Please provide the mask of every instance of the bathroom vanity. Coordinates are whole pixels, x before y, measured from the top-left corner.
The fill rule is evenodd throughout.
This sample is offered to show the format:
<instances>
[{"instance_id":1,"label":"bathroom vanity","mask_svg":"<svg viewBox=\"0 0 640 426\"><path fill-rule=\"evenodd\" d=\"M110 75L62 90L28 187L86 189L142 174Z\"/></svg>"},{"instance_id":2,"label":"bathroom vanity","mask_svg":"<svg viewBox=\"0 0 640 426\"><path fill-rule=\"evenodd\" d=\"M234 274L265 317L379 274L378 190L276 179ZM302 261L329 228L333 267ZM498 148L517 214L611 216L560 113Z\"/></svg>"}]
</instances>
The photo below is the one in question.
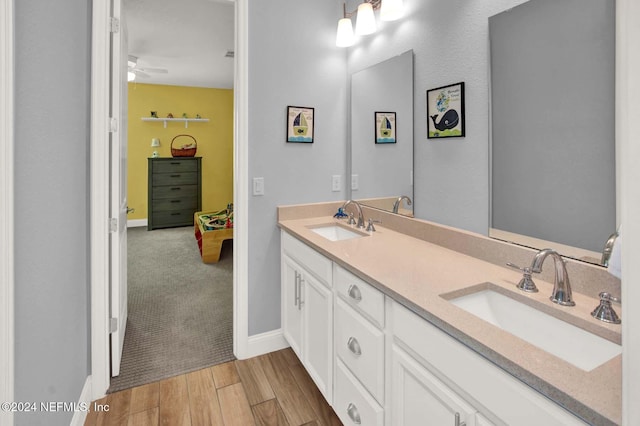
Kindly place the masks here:
<instances>
[{"instance_id":1,"label":"bathroom vanity","mask_svg":"<svg viewBox=\"0 0 640 426\"><path fill-rule=\"evenodd\" d=\"M523 293L515 288L522 274L504 265L503 259L523 264L533 258L535 251L444 226L363 207L365 217L383 221L369 234L332 217L340 202L280 208L282 276L282 324L284 335L320 390L345 425L385 425L446 424L467 425L612 425L621 423L621 383L620 326L599 322L589 315L598 304L599 286L613 293L618 282L609 278L605 269L594 265L568 264L574 284L575 307L560 307L548 301L553 285L551 263L540 276L533 276L540 293ZM597 352L585 347L573 353L558 355L485 320L463 308L457 301L487 291L499 294L535 310L531 327L545 329L543 317L555 317L598 340L587 344L607 347L601 358L581 361L581 353ZM581 344L576 336L573 346Z\"/></svg>"}]
</instances>

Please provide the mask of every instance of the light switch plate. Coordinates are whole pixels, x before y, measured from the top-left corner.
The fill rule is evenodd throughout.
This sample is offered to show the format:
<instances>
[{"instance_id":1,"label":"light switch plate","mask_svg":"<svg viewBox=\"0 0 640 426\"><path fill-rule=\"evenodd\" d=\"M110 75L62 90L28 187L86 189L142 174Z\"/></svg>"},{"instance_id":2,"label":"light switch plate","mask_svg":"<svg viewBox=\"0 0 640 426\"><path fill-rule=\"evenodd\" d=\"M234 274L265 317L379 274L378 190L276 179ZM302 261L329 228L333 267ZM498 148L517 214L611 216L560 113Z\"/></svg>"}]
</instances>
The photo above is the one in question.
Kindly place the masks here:
<instances>
[{"instance_id":1,"label":"light switch plate","mask_svg":"<svg viewBox=\"0 0 640 426\"><path fill-rule=\"evenodd\" d=\"M339 192L341 189L341 176L339 175L333 175L332 178L332 191L335 192Z\"/></svg>"},{"instance_id":2,"label":"light switch plate","mask_svg":"<svg viewBox=\"0 0 640 426\"><path fill-rule=\"evenodd\" d=\"M351 177L351 189L354 190L358 190L359 188L359 177L357 174L353 174Z\"/></svg>"},{"instance_id":3,"label":"light switch plate","mask_svg":"<svg viewBox=\"0 0 640 426\"><path fill-rule=\"evenodd\" d=\"M257 177L253 178L253 195L256 196L260 196L264 195L264 178L262 177Z\"/></svg>"}]
</instances>

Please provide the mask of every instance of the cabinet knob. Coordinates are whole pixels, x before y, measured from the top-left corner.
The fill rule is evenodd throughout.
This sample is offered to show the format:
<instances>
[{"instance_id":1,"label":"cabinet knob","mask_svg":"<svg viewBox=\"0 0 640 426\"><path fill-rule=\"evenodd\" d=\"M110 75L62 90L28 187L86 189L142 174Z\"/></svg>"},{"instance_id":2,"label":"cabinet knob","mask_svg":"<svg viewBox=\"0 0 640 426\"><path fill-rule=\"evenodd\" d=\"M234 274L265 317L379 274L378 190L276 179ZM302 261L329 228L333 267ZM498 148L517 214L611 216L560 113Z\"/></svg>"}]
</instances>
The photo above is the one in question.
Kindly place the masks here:
<instances>
[{"instance_id":1,"label":"cabinet knob","mask_svg":"<svg viewBox=\"0 0 640 426\"><path fill-rule=\"evenodd\" d=\"M361 291L360 290L355 284L351 284L348 289L348 294L350 298L359 303L362 299Z\"/></svg>"},{"instance_id":2,"label":"cabinet knob","mask_svg":"<svg viewBox=\"0 0 640 426\"><path fill-rule=\"evenodd\" d=\"M361 424L361 418L358 411L356 405L350 402L347 408L347 413L352 421L357 425Z\"/></svg>"},{"instance_id":3,"label":"cabinet knob","mask_svg":"<svg viewBox=\"0 0 640 426\"><path fill-rule=\"evenodd\" d=\"M361 346L355 337L351 337L348 339L347 346L348 348L354 355L359 356L362 354Z\"/></svg>"}]
</instances>

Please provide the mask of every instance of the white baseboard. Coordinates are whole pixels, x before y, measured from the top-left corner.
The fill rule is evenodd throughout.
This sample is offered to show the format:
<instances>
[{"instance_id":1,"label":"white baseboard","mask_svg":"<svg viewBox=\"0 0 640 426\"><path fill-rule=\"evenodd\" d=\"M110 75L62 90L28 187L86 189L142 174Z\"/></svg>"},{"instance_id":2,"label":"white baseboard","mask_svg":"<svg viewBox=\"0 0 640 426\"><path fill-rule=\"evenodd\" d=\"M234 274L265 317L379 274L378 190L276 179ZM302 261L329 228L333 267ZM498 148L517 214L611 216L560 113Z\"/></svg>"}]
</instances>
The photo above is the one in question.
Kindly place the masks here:
<instances>
[{"instance_id":1,"label":"white baseboard","mask_svg":"<svg viewBox=\"0 0 640 426\"><path fill-rule=\"evenodd\" d=\"M79 407L89 407L92 401L91 397L92 393L91 376L88 376L83 387L79 400ZM83 426L87 416L88 411L84 410L76 410L74 414L70 423L70 426Z\"/></svg>"},{"instance_id":2,"label":"white baseboard","mask_svg":"<svg viewBox=\"0 0 640 426\"><path fill-rule=\"evenodd\" d=\"M242 354L235 354L238 359L245 359L265 354L271 352L286 348L290 346L284 337L282 329L275 330L248 337L246 348L246 352Z\"/></svg>"},{"instance_id":3,"label":"white baseboard","mask_svg":"<svg viewBox=\"0 0 640 426\"><path fill-rule=\"evenodd\" d=\"M138 227L146 227L148 224L148 220L146 219L133 219L127 221L127 228Z\"/></svg>"}]
</instances>

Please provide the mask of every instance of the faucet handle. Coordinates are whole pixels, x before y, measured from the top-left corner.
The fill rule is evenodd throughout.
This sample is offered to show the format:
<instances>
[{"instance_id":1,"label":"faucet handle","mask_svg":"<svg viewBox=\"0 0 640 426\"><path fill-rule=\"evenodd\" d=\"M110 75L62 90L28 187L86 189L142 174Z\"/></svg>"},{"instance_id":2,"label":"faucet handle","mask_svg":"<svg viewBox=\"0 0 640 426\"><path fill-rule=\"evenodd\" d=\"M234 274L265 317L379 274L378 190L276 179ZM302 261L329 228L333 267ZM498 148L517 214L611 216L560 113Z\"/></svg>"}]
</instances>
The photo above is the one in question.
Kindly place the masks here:
<instances>
[{"instance_id":1,"label":"faucet handle","mask_svg":"<svg viewBox=\"0 0 640 426\"><path fill-rule=\"evenodd\" d=\"M600 304L592 311L591 315L595 318L602 321L615 324L620 324L621 321L617 314L611 305L612 302L621 303L621 299L613 296L609 293L605 292L601 292L599 295L600 299Z\"/></svg>"},{"instance_id":2,"label":"faucet handle","mask_svg":"<svg viewBox=\"0 0 640 426\"><path fill-rule=\"evenodd\" d=\"M347 223L349 225L355 225L356 223L355 218L354 220L354 215L353 213L349 213L349 215Z\"/></svg>"},{"instance_id":3,"label":"faucet handle","mask_svg":"<svg viewBox=\"0 0 640 426\"><path fill-rule=\"evenodd\" d=\"M380 224L383 222L380 220L374 220L373 218L369 218L368 221L368 225L366 229L366 231L371 232L375 232L376 230L373 224L376 223Z\"/></svg>"},{"instance_id":4,"label":"faucet handle","mask_svg":"<svg viewBox=\"0 0 640 426\"><path fill-rule=\"evenodd\" d=\"M520 290L531 293L535 293L539 291L534 282L531 276L533 272L531 268L527 267L521 268L521 267L510 262L509 261L506 265L515 269L517 269L523 272L523 277L520 281L516 286Z\"/></svg>"}]
</instances>

